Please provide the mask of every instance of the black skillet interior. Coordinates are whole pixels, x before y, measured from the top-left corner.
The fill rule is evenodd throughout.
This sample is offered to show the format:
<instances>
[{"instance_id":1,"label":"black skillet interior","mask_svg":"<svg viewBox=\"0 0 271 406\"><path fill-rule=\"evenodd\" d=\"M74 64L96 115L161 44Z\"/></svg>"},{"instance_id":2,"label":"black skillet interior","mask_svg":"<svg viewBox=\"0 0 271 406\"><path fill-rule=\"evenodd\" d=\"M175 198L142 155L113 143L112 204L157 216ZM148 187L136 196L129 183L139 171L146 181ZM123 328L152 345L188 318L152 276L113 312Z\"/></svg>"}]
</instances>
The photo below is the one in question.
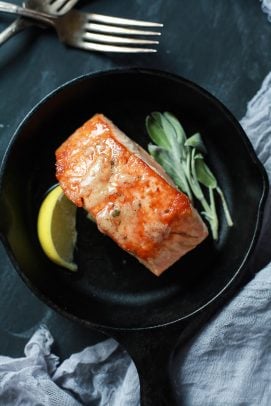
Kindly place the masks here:
<instances>
[{"instance_id":1,"label":"black skillet interior","mask_svg":"<svg viewBox=\"0 0 271 406\"><path fill-rule=\"evenodd\" d=\"M106 326L117 328L141 328L166 324L193 314L212 300L231 283L235 276L242 271L244 262L251 251L257 235L266 188L265 174L241 128L229 112L214 98L191 82L160 72L134 69L107 72L82 77L59 89L39 104L19 128L13 139L1 169L1 228L17 269L28 285L44 300L56 309L89 325ZM146 148L149 141L145 128L145 118L151 111L170 111L178 117L189 135L197 131L201 132L209 152L208 161L224 190L234 221L234 227L228 229L220 211L221 226L219 242L215 243L209 238L197 248L180 260L159 278L155 277L132 257L121 250L108 238L97 231L96 226L87 220L84 210L78 210L77 222L78 232L78 244L76 256L79 267L78 273L71 273L51 263L42 252L37 239L36 224L39 206L47 190L56 183L54 151L73 131L96 112L102 112L130 137Z\"/></svg>"}]
</instances>

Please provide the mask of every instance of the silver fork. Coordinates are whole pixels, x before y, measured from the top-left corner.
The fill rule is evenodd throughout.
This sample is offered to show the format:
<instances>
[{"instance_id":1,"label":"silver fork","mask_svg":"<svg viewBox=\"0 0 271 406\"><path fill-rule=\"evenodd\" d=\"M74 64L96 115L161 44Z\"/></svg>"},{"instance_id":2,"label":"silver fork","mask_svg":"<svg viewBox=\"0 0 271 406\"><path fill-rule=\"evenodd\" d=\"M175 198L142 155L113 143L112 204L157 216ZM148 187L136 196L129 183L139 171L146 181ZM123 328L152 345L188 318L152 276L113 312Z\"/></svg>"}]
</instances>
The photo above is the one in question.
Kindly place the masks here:
<instances>
[{"instance_id":1,"label":"silver fork","mask_svg":"<svg viewBox=\"0 0 271 406\"><path fill-rule=\"evenodd\" d=\"M79 0L26 0L23 4L24 7L51 14L61 15L69 11ZM28 19L23 17L18 17L5 29L0 33L0 46L10 38L24 29L33 25L37 25L40 26L40 24L33 20Z\"/></svg>"},{"instance_id":2,"label":"silver fork","mask_svg":"<svg viewBox=\"0 0 271 406\"><path fill-rule=\"evenodd\" d=\"M140 45L158 44L158 41L138 38L126 37L130 35L142 36L140 35L160 35L160 32L148 30L136 29L132 27L123 27L126 26L162 27L162 24L137 20L133 20L107 16L91 13L84 13L76 10L72 10L61 16L55 16L29 9L17 6L16 5L0 1L0 11L16 14L32 19L53 27L56 31L60 40L68 45L90 51L135 53L136 52L156 52L156 49L144 47ZM128 44L133 46L127 46Z\"/></svg>"}]
</instances>

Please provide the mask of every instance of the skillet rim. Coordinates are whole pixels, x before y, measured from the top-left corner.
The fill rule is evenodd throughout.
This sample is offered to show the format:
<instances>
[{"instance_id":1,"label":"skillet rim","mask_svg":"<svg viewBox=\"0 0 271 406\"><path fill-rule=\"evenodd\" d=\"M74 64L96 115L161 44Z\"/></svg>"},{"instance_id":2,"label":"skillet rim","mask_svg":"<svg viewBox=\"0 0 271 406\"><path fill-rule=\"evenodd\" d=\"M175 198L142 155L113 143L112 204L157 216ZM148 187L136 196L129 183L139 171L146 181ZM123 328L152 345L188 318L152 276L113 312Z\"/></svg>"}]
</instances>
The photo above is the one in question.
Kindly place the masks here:
<instances>
[{"instance_id":1,"label":"skillet rim","mask_svg":"<svg viewBox=\"0 0 271 406\"><path fill-rule=\"evenodd\" d=\"M71 320L92 328L99 330L103 329L111 331L139 331L150 330L172 325L192 317L211 305L229 289L242 271L246 266L255 248L261 229L265 205L269 190L269 183L267 174L244 130L237 119L223 103L208 91L203 88L194 82L179 75L166 71L152 68L128 67L122 67L118 68L98 71L81 75L62 84L42 98L27 114L17 127L9 141L0 166L0 197L3 191L3 179L5 172L5 168L13 147L21 132L28 125L28 121L48 102L63 90L85 80L90 80L101 76L127 74L142 74L159 77L173 81L183 83L201 94L219 109L228 119L239 134L250 159L254 163L261 178L261 195L258 201L257 216L253 234L250 245L247 250L240 265L236 270L234 274L224 287L214 296L208 301L189 314L164 323L159 323L142 327L119 327L109 326L92 322L81 318L67 311L53 301L46 295L41 292L27 277L17 262L7 239L0 227L0 238L12 264L26 285L37 297L54 310Z\"/></svg>"}]
</instances>

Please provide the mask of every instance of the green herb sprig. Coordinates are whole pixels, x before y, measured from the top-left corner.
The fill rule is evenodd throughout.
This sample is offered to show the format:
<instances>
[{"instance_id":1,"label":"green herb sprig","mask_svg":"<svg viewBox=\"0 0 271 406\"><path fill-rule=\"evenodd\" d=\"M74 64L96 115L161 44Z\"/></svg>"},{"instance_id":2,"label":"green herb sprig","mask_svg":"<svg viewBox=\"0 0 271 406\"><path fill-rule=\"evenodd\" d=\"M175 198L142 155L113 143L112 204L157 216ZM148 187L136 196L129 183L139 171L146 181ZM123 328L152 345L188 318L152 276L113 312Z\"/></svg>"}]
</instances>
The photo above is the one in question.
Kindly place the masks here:
<instances>
[{"instance_id":1,"label":"green herb sprig","mask_svg":"<svg viewBox=\"0 0 271 406\"><path fill-rule=\"evenodd\" d=\"M214 175L204 160L207 150L200 134L196 133L188 138L179 120L172 114L168 112L152 112L146 119L146 128L149 135L154 144L149 144L148 148L149 152L154 158L165 170L179 189L188 195L193 204L194 198L199 201L202 207L201 213L209 223L212 235L215 241L218 239L219 224L215 202L215 192L220 198L228 226L233 226L233 222L223 193Z\"/></svg>"}]
</instances>

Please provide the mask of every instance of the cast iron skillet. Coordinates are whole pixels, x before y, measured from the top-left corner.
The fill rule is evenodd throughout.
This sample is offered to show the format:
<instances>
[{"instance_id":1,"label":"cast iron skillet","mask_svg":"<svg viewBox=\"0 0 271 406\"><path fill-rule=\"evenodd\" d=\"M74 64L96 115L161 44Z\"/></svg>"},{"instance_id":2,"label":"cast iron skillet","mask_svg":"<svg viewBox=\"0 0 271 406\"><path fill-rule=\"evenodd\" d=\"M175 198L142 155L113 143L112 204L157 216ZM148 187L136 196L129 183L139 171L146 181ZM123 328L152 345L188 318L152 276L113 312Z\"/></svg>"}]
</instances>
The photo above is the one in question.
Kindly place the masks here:
<instances>
[{"instance_id":1,"label":"cast iron skillet","mask_svg":"<svg viewBox=\"0 0 271 406\"><path fill-rule=\"evenodd\" d=\"M19 127L12 139L1 166L0 178L1 204L1 237L15 267L28 286L44 301L65 316L117 338L128 349L135 362L140 376L142 404L147 405L173 404L167 381L166 367L170 353L176 343L185 319L190 320L195 314L203 312L233 291L239 280L246 275L246 265L255 245L261 224L263 210L268 188L266 175L242 129L236 120L222 104L207 92L185 79L161 72L142 69L125 69L83 76L61 87L47 97L30 113ZM199 130L202 134L209 152L209 163L223 188L235 223L234 228L227 228L221 212L221 228L219 241L214 244L210 237L196 249L178 262L159 278L155 277L133 258L121 250L108 238L99 233L94 225L86 219L85 213L79 209L77 218L78 236L78 246L76 254L79 269L79 273L70 273L51 263L42 252L37 239L36 224L38 209L47 190L56 183L54 151L73 131L96 112L102 112L107 116L129 136L145 147L149 144L144 123L146 115L155 110L172 112L180 119L189 135Z\"/></svg>"}]
</instances>

